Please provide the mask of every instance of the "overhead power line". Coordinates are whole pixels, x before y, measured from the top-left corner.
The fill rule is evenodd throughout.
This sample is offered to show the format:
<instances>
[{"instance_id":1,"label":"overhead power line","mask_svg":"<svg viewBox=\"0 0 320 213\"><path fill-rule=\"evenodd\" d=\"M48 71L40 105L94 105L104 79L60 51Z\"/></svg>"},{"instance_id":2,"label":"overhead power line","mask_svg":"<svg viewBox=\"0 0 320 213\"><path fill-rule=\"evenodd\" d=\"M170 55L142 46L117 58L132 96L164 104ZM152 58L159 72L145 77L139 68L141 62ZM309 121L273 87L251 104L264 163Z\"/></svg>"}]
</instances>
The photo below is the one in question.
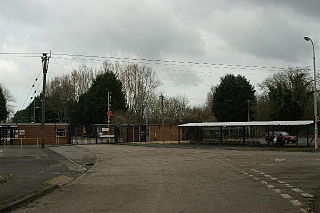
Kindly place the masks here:
<instances>
[{"instance_id":1,"label":"overhead power line","mask_svg":"<svg viewBox=\"0 0 320 213\"><path fill-rule=\"evenodd\" d=\"M32 85L29 91L27 96L26 96L25 100L21 106L20 109L21 111L23 109L25 105L27 100L29 99L31 92L35 86L36 83L39 79L40 73L41 75L41 69L40 71L37 75L33 83L32 84ZM38 85L37 90L39 86L40 85Z\"/></svg>"},{"instance_id":2,"label":"overhead power line","mask_svg":"<svg viewBox=\"0 0 320 213\"><path fill-rule=\"evenodd\" d=\"M270 66L263 66L253 65L233 64L214 63L204 62L183 61L173 60L152 59L140 58L121 57L111 56L107 56L89 55L79 54L59 53L52 53L53 56L61 56L74 57L70 59L73 59L81 58L102 59L122 60L129 61L141 61L153 63L169 63L172 65L178 65L199 66L209 66L207 67L216 66L237 67L248 68L269 69L275 69L282 70L286 69L282 67ZM70 58L61 58L64 59L68 59Z\"/></svg>"},{"instance_id":3,"label":"overhead power line","mask_svg":"<svg viewBox=\"0 0 320 213\"><path fill-rule=\"evenodd\" d=\"M135 60L134 63L141 64L149 65L154 64L161 64L167 66L171 66L169 65L176 66L180 66L199 67L210 67L214 69L228 69L247 70L254 70L273 71L282 71L286 69L284 68L277 67L279 68L269 67L244 65L240 65L220 64L213 65L215 64L213 64L205 66L201 65L191 64L183 64L169 63L165 63L155 62L153 63L142 61ZM52 59L58 59L76 61L96 61L100 62L107 61L111 61L111 60L106 58L106 59L89 58L79 58L71 57L73 58L61 57L55 57ZM123 63L125 63L130 62L123 59L121 60L114 60L112 61ZM184 71L186 70L182 70L180 71Z\"/></svg>"},{"instance_id":4,"label":"overhead power line","mask_svg":"<svg viewBox=\"0 0 320 213\"><path fill-rule=\"evenodd\" d=\"M269 69L278 70L283 70L287 68L275 66L260 66L256 65L234 64L215 63L203 62L185 61L173 60L154 59L142 58L121 57L111 56L88 55L83 54L61 53L52 53L53 56L67 56L65 57L55 57L56 59L77 60L85 60L89 58L90 61L103 61L107 59L119 61L124 62L133 61L137 63L139 61L156 64L173 65L185 66L208 67L220 68L239 69L247 69L249 68L259 70L265 70ZM39 57L43 53L37 52L0 52L0 55L9 55L17 57ZM71 58L65 58L67 57L73 57Z\"/></svg>"},{"instance_id":5,"label":"overhead power line","mask_svg":"<svg viewBox=\"0 0 320 213\"><path fill-rule=\"evenodd\" d=\"M43 53L38 53L24 52L0 52L0 55L40 55Z\"/></svg>"}]
</instances>

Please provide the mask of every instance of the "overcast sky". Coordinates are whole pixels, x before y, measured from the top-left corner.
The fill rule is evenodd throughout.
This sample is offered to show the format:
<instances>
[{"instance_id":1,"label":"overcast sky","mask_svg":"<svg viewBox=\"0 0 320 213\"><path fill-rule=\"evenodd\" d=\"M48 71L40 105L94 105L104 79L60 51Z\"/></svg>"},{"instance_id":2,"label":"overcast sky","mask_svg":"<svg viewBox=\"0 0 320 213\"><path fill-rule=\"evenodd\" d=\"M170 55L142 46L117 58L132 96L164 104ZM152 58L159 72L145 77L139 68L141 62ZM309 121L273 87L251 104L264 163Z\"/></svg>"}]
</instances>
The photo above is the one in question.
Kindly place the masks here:
<instances>
[{"instance_id":1,"label":"overcast sky","mask_svg":"<svg viewBox=\"0 0 320 213\"><path fill-rule=\"evenodd\" d=\"M270 67L280 67L312 65L312 49L311 44L303 40L303 36L309 36L314 40L316 48L316 54L320 56L318 45L320 33L320 0L303 1L299 0L243 0L239 1L225 0L167 0L141 0L137 1L121 0L53 0L2 0L0 4L0 52L15 52L38 53L46 52L93 55L126 58L139 58L188 62L203 62L216 65L184 63L172 63L150 64L157 73L161 81L159 91L171 96L178 95L184 96L189 99L191 104L201 104L205 102L206 94L212 85L218 84L220 77L228 73L241 74L246 76L255 87L268 76L280 70ZM16 110L20 109L26 99L34 80L41 69L41 58L34 58L18 57L10 55L0 55L0 81L11 93L15 99L14 105ZM49 80L64 73L68 73L82 63L98 68L102 62L97 61L69 60L53 57L50 61L48 76ZM260 66L255 69L249 68L244 70L244 66ZM30 102L28 98L26 105Z\"/></svg>"}]
</instances>

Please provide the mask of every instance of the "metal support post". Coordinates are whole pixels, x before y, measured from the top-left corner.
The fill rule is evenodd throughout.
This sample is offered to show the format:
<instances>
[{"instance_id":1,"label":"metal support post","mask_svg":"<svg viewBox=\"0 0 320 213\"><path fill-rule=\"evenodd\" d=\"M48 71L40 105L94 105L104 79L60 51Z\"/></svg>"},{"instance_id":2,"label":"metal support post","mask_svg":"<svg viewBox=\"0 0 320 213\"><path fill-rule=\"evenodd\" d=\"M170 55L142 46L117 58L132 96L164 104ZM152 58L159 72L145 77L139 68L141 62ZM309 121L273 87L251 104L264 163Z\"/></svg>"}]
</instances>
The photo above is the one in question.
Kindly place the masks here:
<instances>
[{"instance_id":1,"label":"metal support post","mask_svg":"<svg viewBox=\"0 0 320 213\"><path fill-rule=\"evenodd\" d=\"M161 93L160 97L161 103L161 110L162 124L162 129L161 127L162 132L161 130L162 139L163 143L165 141L164 136L164 97Z\"/></svg>"}]
</instances>

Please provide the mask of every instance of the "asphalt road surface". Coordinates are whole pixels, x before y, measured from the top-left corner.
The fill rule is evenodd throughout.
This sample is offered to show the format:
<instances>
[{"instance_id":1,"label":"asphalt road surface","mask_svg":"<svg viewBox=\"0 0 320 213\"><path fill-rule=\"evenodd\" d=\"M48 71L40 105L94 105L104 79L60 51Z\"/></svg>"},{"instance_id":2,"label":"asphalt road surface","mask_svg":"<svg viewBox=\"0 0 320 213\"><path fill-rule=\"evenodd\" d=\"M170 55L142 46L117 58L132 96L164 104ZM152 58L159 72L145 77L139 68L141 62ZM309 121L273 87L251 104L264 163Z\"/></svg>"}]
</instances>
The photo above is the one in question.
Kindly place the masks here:
<instances>
[{"instance_id":1,"label":"asphalt road surface","mask_svg":"<svg viewBox=\"0 0 320 213\"><path fill-rule=\"evenodd\" d=\"M20 147L8 146L4 149L0 149L0 176L4 178L0 185L0 206L4 205L13 201L45 186L45 181L46 181L56 176L62 175L75 176L65 165L59 162L62 157L51 151L46 149L38 149L33 147L20 149Z\"/></svg>"},{"instance_id":2,"label":"asphalt road surface","mask_svg":"<svg viewBox=\"0 0 320 213\"><path fill-rule=\"evenodd\" d=\"M95 153L97 157L97 162L89 171L74 181L28 205L14 212L87 212L138 213L144 212L171 213L211 212L224 213L234 212L241 213L284 213L307 212L319 185L320 171L320 153L241 150L230 150L215 148L210 149L196 148L173 148L118 145L92 145L83 147Z\"/></svg>"}]
</instances>

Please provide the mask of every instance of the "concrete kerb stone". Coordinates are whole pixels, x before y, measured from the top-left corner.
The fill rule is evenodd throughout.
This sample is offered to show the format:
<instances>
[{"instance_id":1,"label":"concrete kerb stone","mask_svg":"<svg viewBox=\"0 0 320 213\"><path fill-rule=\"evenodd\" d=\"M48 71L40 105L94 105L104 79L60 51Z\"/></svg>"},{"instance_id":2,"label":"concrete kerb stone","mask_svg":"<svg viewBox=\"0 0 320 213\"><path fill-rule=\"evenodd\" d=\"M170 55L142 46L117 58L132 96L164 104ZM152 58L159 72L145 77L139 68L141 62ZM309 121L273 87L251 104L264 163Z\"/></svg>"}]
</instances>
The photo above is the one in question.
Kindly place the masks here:
<instances>
[{"instance_id":1,"label":"concrete kerb stone","mask_svg":"<svg viewBox=\"0 0 320 213\"><path fill-rule=\"evenodd\" d=\"M33 201L54 190L60 187L57 185L46 184L44 187L40 188L37 190L18 199L8 203L2 206L0 206L0 213L3 213L11 211L32 201Z\"/></svg>"}]
</instances>

